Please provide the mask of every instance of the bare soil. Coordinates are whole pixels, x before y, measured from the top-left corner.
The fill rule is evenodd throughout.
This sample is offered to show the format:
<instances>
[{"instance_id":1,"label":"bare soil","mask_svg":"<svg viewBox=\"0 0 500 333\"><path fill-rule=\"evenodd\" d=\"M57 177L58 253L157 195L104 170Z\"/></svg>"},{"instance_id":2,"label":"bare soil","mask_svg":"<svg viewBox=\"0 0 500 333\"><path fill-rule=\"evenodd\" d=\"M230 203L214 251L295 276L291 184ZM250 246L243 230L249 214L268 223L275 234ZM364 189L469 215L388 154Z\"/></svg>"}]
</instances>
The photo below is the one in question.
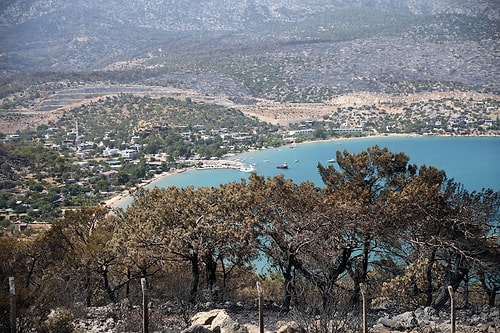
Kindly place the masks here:
<instances>
[{"instance_id":1,"label":"bare soil","mask_svg":"<svg viewBox=\"0 0 500 333\"><path fill-rule=\"evenodd\" d=\"M259 120L278 125L288 126L291 123L295 123L306 120L317 120L332 113L339 108L358 107L365 105L373 105L389 113L402 113L407 105L414 103L447 98L452 98L464 101L471 98L475 100L482 100L490 98L496 100L500 100L500 95L484 94L473 92L439 92L425 93L402 96L397 96L382 94L360 92L341 96L324 103L292 103L284 104L271 101L261 100L255 105L242 105L237 107L246 115L257 117Z\"/></svg>"},{"instance_id":2,"label":"bare soil","mask_svg":"<svg viewBox=\"0 0 500 333\"><path fill-rule=\"evenodd\" d=\"M500 96L473 92L438 92L399 96L361 92L341 96L324 103L282 103L261 99L255 105L236 105L235 107L240 110L246 115L272 124L286 126L290 124L308 120L319 120L340 108L353 107L367 105L373 105L389 113L399 113L403 112L404 107L412 103L449 98L454 98L458 100L467 100L471 98L477 100L492 99L499 100ZM27 110L0 112L0 133L13 134L18 131L35 130L37 126L57 120L62 115L64 111L104 97L100 96L89 100L83 100L76 104L52 111L36 111L36 108ZM192 92L186 92L186 94L181 94L178 98L184 98Z\"/></svg>"}]
</instances>

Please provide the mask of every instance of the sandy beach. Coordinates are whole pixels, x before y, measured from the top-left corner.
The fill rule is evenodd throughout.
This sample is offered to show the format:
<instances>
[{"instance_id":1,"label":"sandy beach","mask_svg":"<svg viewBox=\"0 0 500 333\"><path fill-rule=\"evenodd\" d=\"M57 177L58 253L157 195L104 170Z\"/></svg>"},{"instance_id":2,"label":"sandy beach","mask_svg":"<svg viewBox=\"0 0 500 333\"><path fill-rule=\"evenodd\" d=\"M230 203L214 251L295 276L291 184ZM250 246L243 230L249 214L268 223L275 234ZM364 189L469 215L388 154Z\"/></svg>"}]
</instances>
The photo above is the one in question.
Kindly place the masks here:
<instances>
[{"instance_id":1,"label":"sandy beach","mask_svg":"<svg viewBox=\"0 0 500 333\"><path fill-rule=\"evenodd\" d=\"M113 196L109 199L104 202L106 206L112 209L116 209L121 207L124 201L128 200L133 194L132 194L135 189L128 189L121 192ZM169 176L177 174L186 170L176 170L174 171L164 172L160 174L157 174L152 178L142 183L137 185L138 188L146 186L156 181Z\"/></svg>"},{"instance_id":2,"label":"sandy beach","mask_svg":"<svg viewBox=\"0 0 500 333\"><path fill-rule=\"evenodd\" d=\"M104 202L106 206L112 209L116 209L122 207L124 202L128 200L132 196L134 191L138 188L144 187L149 185L155 182L170 176L182 173L188 170L195 170L218 169L239 169L242 165L242 163L233 160L224 159L220 160L197 160L189 161L193 163L189 168L177 169L157 174L152 178L146 181L139 184L134 188L128 189L121 192L113 196Z\"/></svg>"}]
</instances>

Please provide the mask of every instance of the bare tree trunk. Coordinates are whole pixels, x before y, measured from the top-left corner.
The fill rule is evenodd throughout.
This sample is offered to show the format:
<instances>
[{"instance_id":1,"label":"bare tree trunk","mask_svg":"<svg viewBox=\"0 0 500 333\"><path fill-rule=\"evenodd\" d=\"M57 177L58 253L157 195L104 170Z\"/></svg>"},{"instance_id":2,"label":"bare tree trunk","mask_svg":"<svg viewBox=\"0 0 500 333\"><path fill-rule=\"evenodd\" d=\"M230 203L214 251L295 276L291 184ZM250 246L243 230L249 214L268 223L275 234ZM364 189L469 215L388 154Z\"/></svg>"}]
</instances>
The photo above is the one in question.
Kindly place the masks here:
<instances>
[{"instance_id":1,"label":"bare tree trunk","mask_svg":"<svg viewBox=\"0 0 500 333\"><path fill-rule=\"evenodd\" d=\"M191 256L192 271L192 283L190 293L190 301L191 303L195 303L198 291L198 287L200 278L199 261L199 258L197 253L196 253Z\"/></svg>"},{"instance_id":2,"label":"bare tree trunk","mask_svg":"<svg viewBox=\"0 0 500 333\"><path fill-rule=\"evenodd\" d=\"M464 278L464 283L463 300L463 307L469 307L469 274L467 273Z\"/></svg>"},{"instance_id":3,"label":"bare tree trunk","mask_svg":"<svg viewBox=\"0 0 500 333\"><path fill-rule=\"evenodd\" d=\"M213 261L213 255L209 254L205 256L204 255L205 271L206 271L207 287L210 293L210 295L213 301L218 301L218 294L216 289L217 277L217 263L214 259Z\"/></svg>"},{"instance_id":4,"label":"bare tree trunk","mask_svg":"<svg viewBox=\"0 0 500 333\"><path fill-rule=\"evenodd\" d=\"M126 299L129 300L130 300L130 287L131 273L130 268L127 268L127 275L126 292Z\"/></svg>"},{"instance_id":5,"label":"bare tree trunk","mask_svg":"<svg viewBox=\"0 0 500 333\"><path fill-rule=\"evenodd\" d=\"M110 298L111 302L116 303L117 300L116 299L115 291L111 287L109 283L108 272L107 266L103 266L102 272L104 284L104 286L109 298Z\"/></svg>"},{"instance_id":6,"label":"bare tree trunk","mask_svg":"<svg viewBox=\"0 0 500 333\"><path fill-rule=\"evenodd\" d=\"M354 286L353 293L351 297L351 304L354 306L358 306L360 299L360 291L361 293L360 285L366 282L366 279L368 268L370 249L371 241L371 237L366 237L363 244L363 253L360 265L355 265L354 272L354 279L353 277Z\"/></svg>"},{"instance_id":7,"label":"bare tree trunk","mask_svg":"<svg viewBox=\"0 0 500 333\"><path fill-rule=\"evenodd\" d=\"M495 303L497 292L500 289L498 288L490 288L487 283L486 277L484 272L481 272L480 277L480 281L483 288L488 297L488 302L489 306L495 306Z\"/></svg>"},{"instance_id":8,"label":"bare tree trunk","mask_svg":"<svg viewBox=\"0 0 500 333\"><path fill-rule=\"evenodd\" d=\"M468 270L464 268L459 268L458 270L453 276L450 283L450 287L451 287L453 291L456 291L467 273L468 273ZM435 309L439 311L446 304L449 299L449 293L443 290L437 298L434 305L433 306Z\"/></svg>"},{"instance_id":9,"label":"bare tree trunk","mask_svg":"<svg viewBox=\"0 0 500 333\"><path fill-rule=\"evenodd\" d=\"M434 264L436 254L436 250L434 247L429 258L429 263L427 264L425 277L426 275L426 281L427 285L425 290L426 300L426 306L430 306L432 303L433 286L432 285L433 280L432 275L432 268Z\"/></svg>"},{"instance_id":10,"label":"bare tree trunk","mask_svg":"<svg viewBox=\"0 0 500 333\"><path fill-rule=\"evenodd\" d=\"M25 288L28 288L30 284L32 275L33 275L38 256L32 258L32 262L28 271L28 275L26 279Z\"/></svg>"},{"instance_id":11,"label":"bare tree trunk","mask_svg":"<svg viewBox=\"0 0 500 333\"><path fill-rule=\"evenodd\" d=\"M280 312L284 313L288 313L290 309L291 303L292 298L295 291L294 289L293 280L293 273L292 275L293 266L289 259L287 266L283 273L284 283L284 297Z\"/></svg>"}]
</instances>

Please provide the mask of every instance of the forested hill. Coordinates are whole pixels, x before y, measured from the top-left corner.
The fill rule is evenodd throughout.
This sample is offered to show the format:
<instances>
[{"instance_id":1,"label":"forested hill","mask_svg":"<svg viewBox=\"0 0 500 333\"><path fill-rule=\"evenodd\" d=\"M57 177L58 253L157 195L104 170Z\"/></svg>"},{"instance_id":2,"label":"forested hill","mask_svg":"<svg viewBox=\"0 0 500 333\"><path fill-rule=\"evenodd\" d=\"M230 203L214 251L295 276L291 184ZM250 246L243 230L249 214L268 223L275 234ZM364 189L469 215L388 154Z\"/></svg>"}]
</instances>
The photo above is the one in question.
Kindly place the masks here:
<instances>
[{"instance_id":1,"label":"forested hill","mask_svg":"<svg viewBox=\"0 0 500 333\"><path fill-rule=\"evenodd\" d=\"M50 1L32 0L10 0L0 3L0 69L5 74L37 70L78 70L101 69L114 62L134 59L159 50L172 52L182 50L186 52L214 48L224 48L228 45L249 45L278 40L294 40L327 39L332 36L324 33L340 28L344 38L356 38L360 36L352 27L364 26L375 33L380 31L372 26L391 22L395 24L386 28L401 27L401 19L432 15L460 15L474 18L480 22L498 19L500 14L498 2L493 0L466 0L462 1L444 0L354 0L287 0L239 1L231 0L177 1L173 0L139 1L54 0Z\"/></svg>"}]
</instances>

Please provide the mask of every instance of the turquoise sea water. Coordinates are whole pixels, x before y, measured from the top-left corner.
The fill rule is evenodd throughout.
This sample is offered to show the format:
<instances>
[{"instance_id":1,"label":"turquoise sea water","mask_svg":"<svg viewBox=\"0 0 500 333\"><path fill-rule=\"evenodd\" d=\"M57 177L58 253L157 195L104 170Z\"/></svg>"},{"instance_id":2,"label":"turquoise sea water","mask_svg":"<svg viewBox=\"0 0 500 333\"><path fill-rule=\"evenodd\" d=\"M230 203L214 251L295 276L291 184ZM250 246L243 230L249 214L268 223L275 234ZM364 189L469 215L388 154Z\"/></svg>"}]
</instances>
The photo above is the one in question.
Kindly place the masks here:
<instances>
[{"instance_id":1,"label":"turquoise sea water","mask_svg":"<svg viewBox=\"0 0 500 333\"><path fill-rule=\"evenodd\" d=\"M346 149L349 153L358 153L372 146L386 147L393 153L404 152L409 156L411 164L433 166L446 171L447 176L464 185L466 189L470 191L491 188L496 191L500 191L500 137L416 137L406 138L385 137L381 138L345 139L315 143L307 143L247 153L232 157L232 159L254 165L257 174L268 176L282 174L298 183L305 181L312 181L318 186L324 186L317 170L318 162L328 166L328 160L335 157L337 151ZM172 186L187 187L218 186L222 184L248 178L250 174L230 169L193 170L166 177L150 184L147 188ZM262 274L266 274L268 266L264 260L255 260L256 270ZM284 162L288 163L290 169L282 170L275 167ZM123 209L131 202L133 198L129 198L122 203Z\"/></svg>"},{"instance_id":2,"label":"turquoise sea water","mask_svg":"<svg viewBox=\"0 0 500 333\"><path fill-rule=\"evenodd\" d=\"M386 147L393 153L404 152L409 156L411 164L433 166L445 171L448 177L464 185L468 191L490 188L496 191L500 191L500 137L385 137L380 138L342 139L333 141L314 143L307 143L241 154L231 158L253 165L259 175L271 176L283 174L297 183L304 181L311 181L319 186L323 185L317 170L318 162L328 166L328 160L335 157L337 151L346 149L349 153L357 153L375 145ZM150 184L149 188L156 186L161 188L173 185L182 187L191 186L197 187L206 186L216 186L246 178L250 174L230 169L217 170L194 170L166 177ZM290 167L286 170L277 169L276 166L286 161Z\"/></svg>"}]
</instances>

